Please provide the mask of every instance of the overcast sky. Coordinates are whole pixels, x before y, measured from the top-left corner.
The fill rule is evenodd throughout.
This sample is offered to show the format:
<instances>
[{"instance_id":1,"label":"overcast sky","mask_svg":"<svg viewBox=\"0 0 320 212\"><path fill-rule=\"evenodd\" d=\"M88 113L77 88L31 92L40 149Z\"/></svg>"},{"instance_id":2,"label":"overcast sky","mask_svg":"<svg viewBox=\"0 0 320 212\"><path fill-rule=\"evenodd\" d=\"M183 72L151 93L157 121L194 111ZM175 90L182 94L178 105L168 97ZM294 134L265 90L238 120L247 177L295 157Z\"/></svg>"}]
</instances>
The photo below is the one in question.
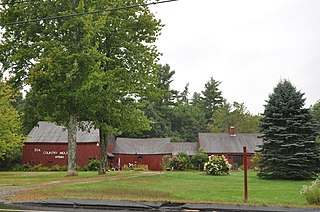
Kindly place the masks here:
<instances>
[{"instance_id":1,"label":"overcast sky","mask_svg":"<svg viewBox=\"0 0 320 212\"><path fill-rule=\"evenodd\" d=\"M191 93L203 90L205 84L211 77L222 82L220 86L223 97L230 102L236 101L244 104L252 114L263 113L265 101L281 79L289 79L301 92L305 93L306 105L308 107L320 99L320 0L179 0L181 1L152 6L151 9L165 26L157 43L158 49L163 55L161 59L162 64L168 63L176 73L172 84L172 88L182 91L186 83L190 82L189 89Z\"/></svg>"}]
</instances>

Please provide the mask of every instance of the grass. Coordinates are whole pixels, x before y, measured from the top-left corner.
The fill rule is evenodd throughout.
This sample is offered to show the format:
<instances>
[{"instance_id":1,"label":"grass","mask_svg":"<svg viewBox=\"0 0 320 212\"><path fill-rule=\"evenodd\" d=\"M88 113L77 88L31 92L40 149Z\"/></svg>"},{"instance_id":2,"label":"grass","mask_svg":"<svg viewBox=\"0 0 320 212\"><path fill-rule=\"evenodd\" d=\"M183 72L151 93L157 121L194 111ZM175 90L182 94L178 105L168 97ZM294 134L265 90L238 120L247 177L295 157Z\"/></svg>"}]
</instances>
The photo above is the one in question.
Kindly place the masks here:
<instances>
[{"instance_id":1,"label":"grass","mask_svg":"<svg viewBox=\"0 0 320 212\"><path fill-rule=\"evenodd\" d=\"M20 192L11 198L12 201L24 201L54 198L104 199L117 200L152 201L188 202L197 203L222 203L243 204L243 172L233 172L228 176L207 176L200 172L165 172L160 174L154 173L150 175L143 172L121 172L121 176L114 172L108 173L105 175L99 175L95 172L81 172L79 176L75 177L64 177L65 173L44 172L40 173L35 172L31 173L29 172L21 173L10 172L6 173L0 173L0 179L1 185L13 185L21 187L34 188L34 189ZM298 206L307 206L307 202L299 193L303 185L309 185L312 181L267 180L259 179L254 171L250 171L248 176L249 188L249 204L256 205L289 206L293 207Z\"/></svg>"}]
</instances>

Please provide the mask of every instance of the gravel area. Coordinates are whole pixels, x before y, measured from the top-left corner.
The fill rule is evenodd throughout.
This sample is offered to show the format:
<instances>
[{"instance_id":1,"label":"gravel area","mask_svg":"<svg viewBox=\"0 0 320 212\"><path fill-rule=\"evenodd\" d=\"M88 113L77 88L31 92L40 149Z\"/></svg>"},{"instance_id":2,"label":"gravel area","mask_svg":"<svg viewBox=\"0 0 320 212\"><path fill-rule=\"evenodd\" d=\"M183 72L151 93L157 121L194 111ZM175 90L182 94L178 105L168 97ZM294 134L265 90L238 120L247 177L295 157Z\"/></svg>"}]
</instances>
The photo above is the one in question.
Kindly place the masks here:
<instances>
[{"instance_id":1,"label":"gravel area","mask_svg":"<svg viewBox=\"0 0 320 212\"><path fill-rule=\"evenodd\" d=\"M15 194L16 193L22 191L29 190L32 188L20 188L13 186L6 186L4 187L0 187L0 202L4 203L8 203L9 202L9 198L10 196Z\"/></svg>"}]
</instances>

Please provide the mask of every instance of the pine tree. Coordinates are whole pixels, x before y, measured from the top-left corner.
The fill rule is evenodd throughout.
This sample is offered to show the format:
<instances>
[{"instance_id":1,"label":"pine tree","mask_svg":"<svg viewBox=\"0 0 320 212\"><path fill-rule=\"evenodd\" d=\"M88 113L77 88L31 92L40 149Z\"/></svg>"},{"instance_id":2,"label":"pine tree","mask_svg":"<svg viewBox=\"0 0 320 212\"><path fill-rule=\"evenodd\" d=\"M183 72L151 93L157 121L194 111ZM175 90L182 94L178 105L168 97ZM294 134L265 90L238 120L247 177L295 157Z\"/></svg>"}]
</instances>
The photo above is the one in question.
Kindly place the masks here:
<instances>
[{"instance_id":1,"label":"pine tree","mask_svg":"<svg viewBox=\"0 0 320 212\"><path fill-rule=\"evenodd\" d=\"M221 83L220 81L215 80L211 77L209 81L205 84L205 90L203 91L202 92L203 97L201 99L203 103L203 109L206 115L207 122L209 123L209 121L212 117L213 114L216 109L222 107L224 100L223 96L222 98L222 93L218 88Z\"/></svg>"},{"instance_id":2,"label":"pine tree","mask_svg":"<svg viewBox=\"0 0 320 212\"><path fill-rule=\"evenodd\" d=\"M303 108L305 101L303 97L304 94L299 91L287 80L283 80L274 88L274 92L269 95L269 99L265 107L264 116L262 120L262 136L263 142L261 152L263 157L261 161L261 169L258 175L263 178L297 179L308 179L316 176L320 169L319 164L319 152L315 141L317 134L316 125L308 109Z\"/></svg>"}]
</instances>

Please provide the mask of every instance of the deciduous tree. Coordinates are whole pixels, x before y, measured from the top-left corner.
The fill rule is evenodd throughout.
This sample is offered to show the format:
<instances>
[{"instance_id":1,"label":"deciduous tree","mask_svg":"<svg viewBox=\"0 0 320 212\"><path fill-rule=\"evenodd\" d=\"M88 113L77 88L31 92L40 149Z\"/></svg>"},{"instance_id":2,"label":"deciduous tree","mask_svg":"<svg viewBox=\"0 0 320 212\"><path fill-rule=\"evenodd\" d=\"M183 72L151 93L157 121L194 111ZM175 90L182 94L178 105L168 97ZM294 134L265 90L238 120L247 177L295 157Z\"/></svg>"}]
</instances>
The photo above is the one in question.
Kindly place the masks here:
<instances>
[{"instance_id":1,"label":"deciduous tree","mask_svg":"<svg viewBox=\"0 0 320 212\"><path fill-rule=\"evenodd\" d=\"M0 82L0 168L4 168L14 160L18 158L21 154L22 146L25 139L21 133L22 127L20 120L20 116L17 110L13 107L12 103L15 101L14 92L5 82Z\"/></svg>"},{"instance_id":2,"label":"deciduous tree","mask_svg":"<svg viewBox=\"0 0 320 212\"><path fill-rule=\"evenodd\" d=\"M313 105L310 109L311 109L311 112L317 122L318 126L318 131L320 135L320 101L317 102L317 103Z\"/></svg>"},{"instance_id":3,"label":"deciduous tree","mask_svg":"<svg viewBox=\"0 0 320 212\"><path fill-rule=\"evenodd\" d=\"M232 105L226 101L223 106L215 110L212 117L211 121L208 125L208 131L217 133L219 132L228 133L231 126L235 127L236 133L260 133L260 122L261 116L257 115L253 115L249 113L243 103L234 102Z\"/></svg>"},{"instance_id":4,"label":"deciduous tree","mask_svg":"<svg viewBox=\"0 0 320 212\"><path fill-rule=\"evenodd\" d=\"M140 96L146 95L152 91L158 53L153 43L158 35L161 28L161 24L144 5L129 9L104 13L34 22L18 25L7 25L1 44L2 53L0 57L4 70L14 73L12 80L20 85L28 75L28 82L31 86L32 95L36 97L38 112L44 117L66 127L68 131L68 175L76 175L76 132L77 126L83 120L93 121L97 128L114 130L123 127L138 128L142 126L140 121L133 124L134 119L138 118L143 119L143 113L130 103L138 100ZM19 21L25 19L35 19L75 13L83 13L94 10L102 10L145 3L145 0L105 1L85 1L81 0L53 1L37 0L39 1L30 1L20 4L8 4L1 13L1 22Z\"/></svg>"}]
</instances>

